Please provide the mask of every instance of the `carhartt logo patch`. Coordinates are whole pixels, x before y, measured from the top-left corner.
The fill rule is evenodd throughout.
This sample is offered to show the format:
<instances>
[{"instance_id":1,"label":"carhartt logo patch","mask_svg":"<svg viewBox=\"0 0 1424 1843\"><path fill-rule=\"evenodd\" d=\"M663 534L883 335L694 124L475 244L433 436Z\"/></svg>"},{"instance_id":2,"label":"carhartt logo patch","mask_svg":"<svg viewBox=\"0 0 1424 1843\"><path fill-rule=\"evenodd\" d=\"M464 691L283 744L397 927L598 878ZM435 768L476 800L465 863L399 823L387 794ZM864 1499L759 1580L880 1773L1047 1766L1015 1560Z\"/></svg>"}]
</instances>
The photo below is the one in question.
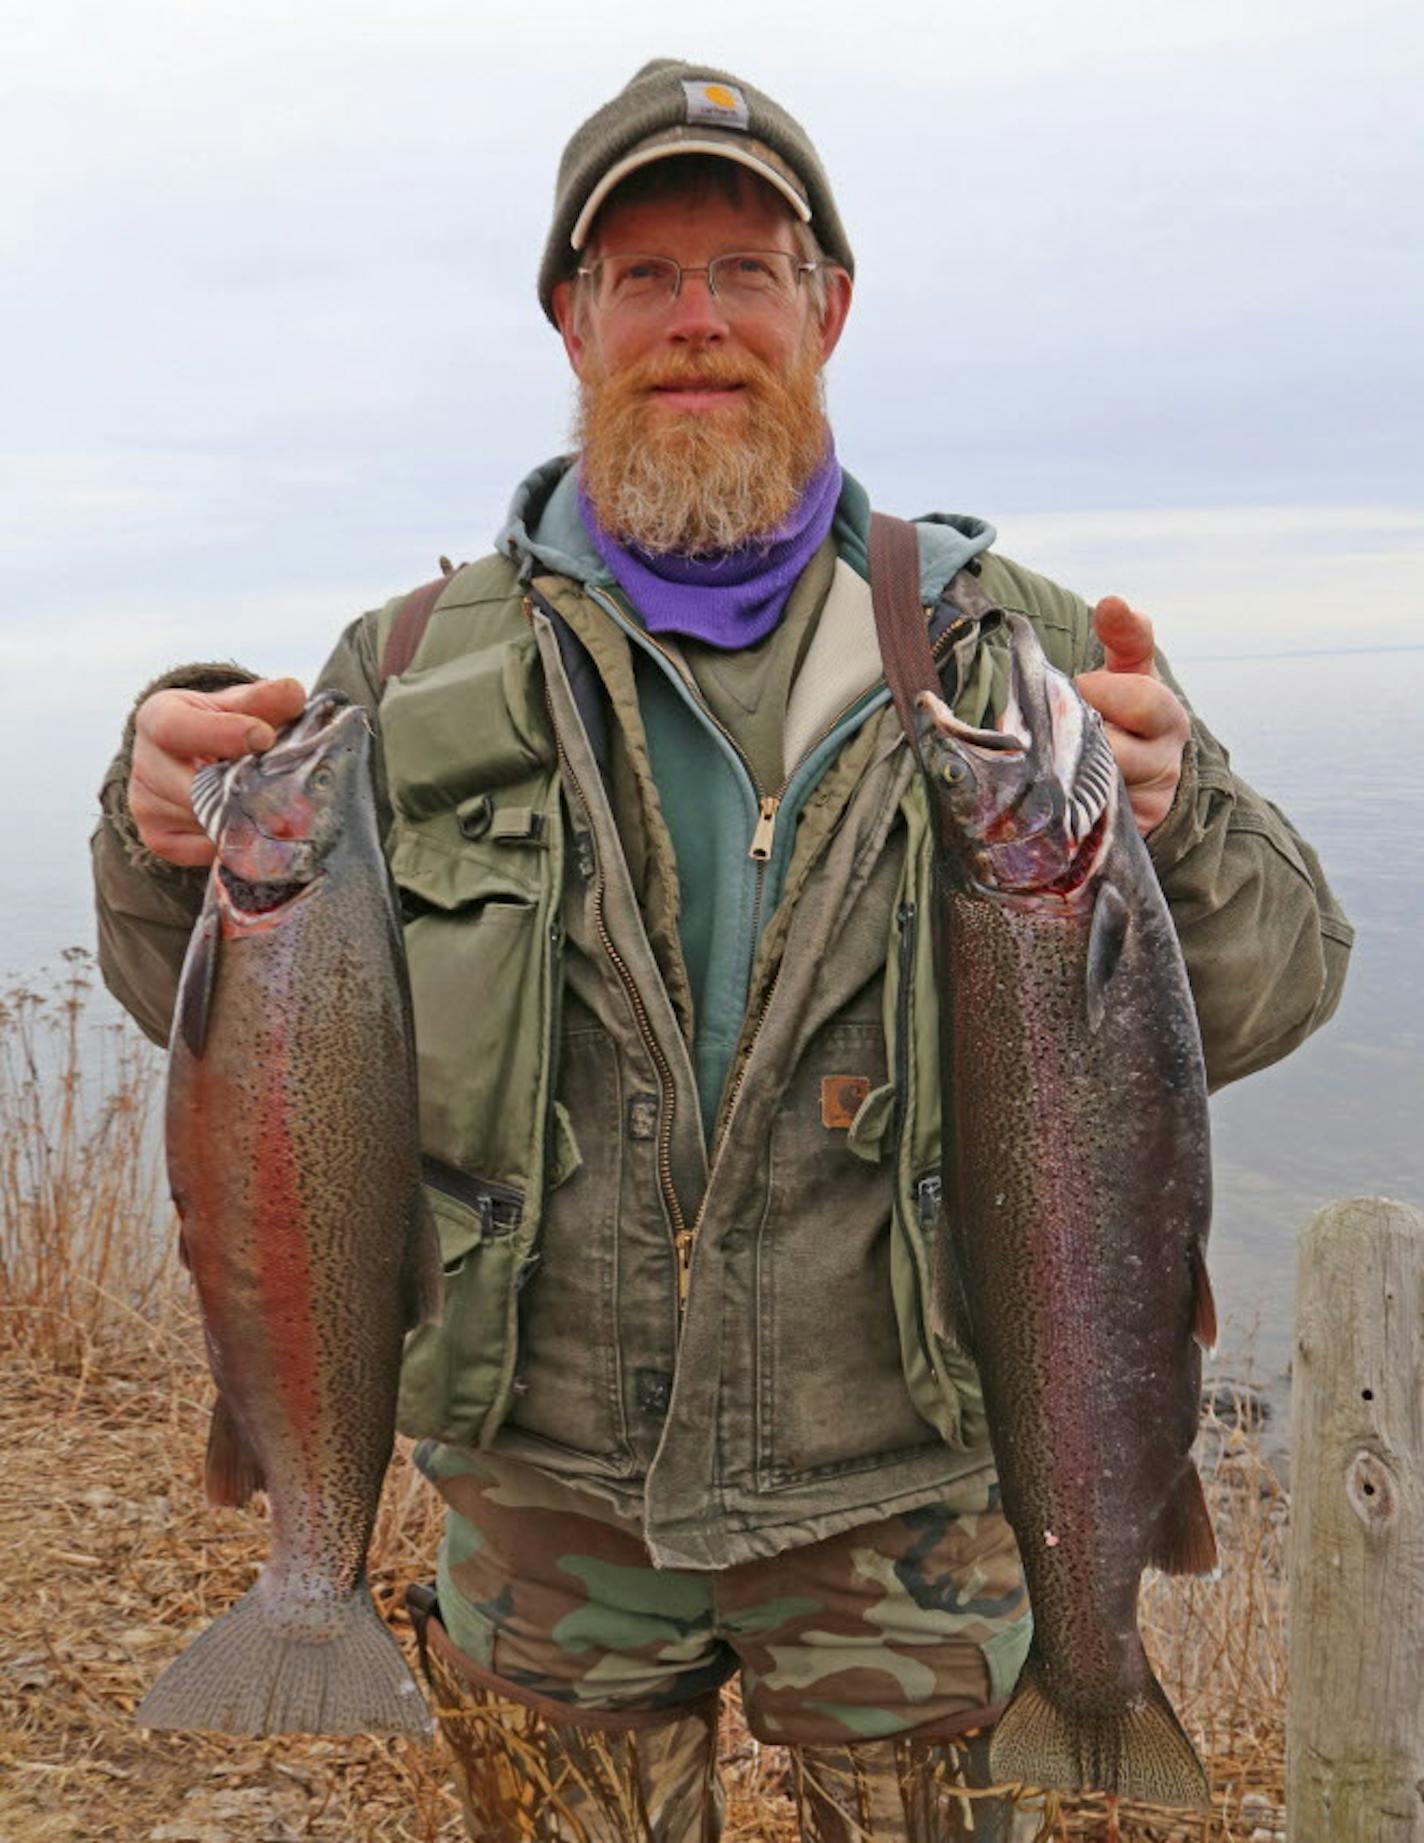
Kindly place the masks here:
<instances>
[{"instance_id":1,"label":"carhartt logo patch","mask_svg":"<svg viewBox=\"0 0 1424 1843\"><path fill-rule=\"evenodd\" d=\"M749 109L743 93L735 86L721 82L684 80L682 85L686 99L686 119L689 124L710 125L746 131L750 126Z\"/></svg>"},{"instance_id":2,"label":"carhartt logo patch","mask_svg":"<svg viewBox=\"0 0 1424 1843\"><path fill-rule=\"evenodd\" d=\"M824 1078L821 1085L821 1116L823 1126L829 1130L848 1130L872 1089L869 1078L856 1076L833 1076Z\"/></svg>"}]
</instances>

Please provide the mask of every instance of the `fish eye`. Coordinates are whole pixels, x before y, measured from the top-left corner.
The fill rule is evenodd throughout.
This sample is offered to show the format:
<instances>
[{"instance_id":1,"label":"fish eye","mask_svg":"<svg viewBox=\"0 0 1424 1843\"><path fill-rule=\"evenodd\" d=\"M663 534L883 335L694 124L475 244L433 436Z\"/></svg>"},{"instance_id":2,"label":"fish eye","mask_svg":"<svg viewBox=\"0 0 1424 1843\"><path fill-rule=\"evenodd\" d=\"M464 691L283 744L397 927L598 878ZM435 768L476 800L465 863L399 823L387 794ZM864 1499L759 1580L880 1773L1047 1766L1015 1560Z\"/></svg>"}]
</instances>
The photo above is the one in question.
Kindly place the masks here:
<instances>
[{"instance_id":1,"label":"fish eye","mask_svg":"<svg viewBox=\"0 0 1424 1843\"><path fill-rule=\"evenodd\" d=\"M334 783L334 773L330 766L325 764L320 764L313 771L309 780L309 786L315 791L324 792L330 789Z\"/></svg>"},{"instance_id":2,"label":"fish eye","mask_svg":"<svg viewBox=\"0 0 1424 1843\"><path fill-rule=\"evenodd\" d=\"M972 773L967 763L958 755L950 755L946 760L941 771L944 781L953 786L962 786L972 780Z\"/></svg>"}]
</instances>

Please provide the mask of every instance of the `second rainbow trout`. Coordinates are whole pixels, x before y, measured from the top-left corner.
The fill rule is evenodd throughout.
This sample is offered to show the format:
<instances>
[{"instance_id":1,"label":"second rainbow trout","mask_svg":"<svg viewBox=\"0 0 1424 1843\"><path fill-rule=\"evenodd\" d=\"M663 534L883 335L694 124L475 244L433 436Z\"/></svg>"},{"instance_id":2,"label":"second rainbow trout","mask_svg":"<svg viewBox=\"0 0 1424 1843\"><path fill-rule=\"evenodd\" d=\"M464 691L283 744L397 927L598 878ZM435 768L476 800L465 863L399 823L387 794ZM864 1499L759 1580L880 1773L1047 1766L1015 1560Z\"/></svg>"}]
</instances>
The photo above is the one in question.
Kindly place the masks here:
<instances>
[{"instance_id":1,"label":"second rainbow trout","mask_svg":"<svg viewBox=\"0 0 1424 1843\"><path fill-rule=\"evenodd\" d=\"M1032 1645L991 1747L994 1778L1197 1807L1208 1801L1205 1773L1145 1655L1135 1615L1143 1567L1202 1574L1215 1568L1215 1542L1191 1450L1199 1420L1200 1348L1216 1339L1204 1255L1211 1206L1207 1090L1196 1016L1178 941L1099 718L1045 659L1028 621L1009 613L1010 691L999 729L971 729L930 693L921 698L921 743L940 840L939 976L943 1002L944 1204L938 1290L942 1323L977 1359L1004 1504L1021 1552L1035 1622Z\"/></svg>"}]
</instances>

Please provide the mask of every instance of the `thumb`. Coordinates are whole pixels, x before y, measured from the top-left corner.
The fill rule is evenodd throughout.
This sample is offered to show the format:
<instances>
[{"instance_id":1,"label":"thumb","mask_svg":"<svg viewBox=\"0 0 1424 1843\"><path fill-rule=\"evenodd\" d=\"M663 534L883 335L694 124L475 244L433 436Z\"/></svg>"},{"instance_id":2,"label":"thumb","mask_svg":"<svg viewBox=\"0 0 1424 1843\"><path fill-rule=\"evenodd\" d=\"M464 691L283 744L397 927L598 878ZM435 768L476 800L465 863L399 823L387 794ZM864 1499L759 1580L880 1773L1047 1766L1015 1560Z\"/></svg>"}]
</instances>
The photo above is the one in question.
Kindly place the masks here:
<instances>
[{"instance_id":1,"label":"thumb","mask_svg":"<svg viewBox=\"0 0 1424 1843\"><path fill-rule=\"evenodd\" d=\"M1104 667L1107 671L1156 675L1153 626L1149 617L1134 610L1121 597L1109 596L1099 600L1094 610L1094 629L1104 649Z\"/></svg>"}]
</instances>

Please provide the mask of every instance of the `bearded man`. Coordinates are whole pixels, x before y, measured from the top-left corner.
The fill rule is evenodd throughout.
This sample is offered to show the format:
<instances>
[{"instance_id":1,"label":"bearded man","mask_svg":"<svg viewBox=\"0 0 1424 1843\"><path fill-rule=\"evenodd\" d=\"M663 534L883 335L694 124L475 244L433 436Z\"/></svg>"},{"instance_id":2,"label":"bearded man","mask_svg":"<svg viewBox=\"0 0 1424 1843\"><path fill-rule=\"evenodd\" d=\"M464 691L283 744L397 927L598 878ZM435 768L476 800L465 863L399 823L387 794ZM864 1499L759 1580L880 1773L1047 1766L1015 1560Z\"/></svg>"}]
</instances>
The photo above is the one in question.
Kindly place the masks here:
<instances>
[{"instance_id":1,"label":"bearded man","mask_svg":"<svg viewBox=\"0 0 1424 1843\"><path fill-rule=\"evenodd\" d=\"M928 805L886 687L869 604L866 495L836 459L820 384L852 303L853 255L815 149L799 123L741 78L666 59L649 65L576 133L562 159L539 293L579 380L578 454L540 467L520 486L495 552L353 623L320 678L367 707L381 737L378 801L404 910L418 1044L427 1186L445 1253L446 1315L409 1339L400 1420L449 1509L435 1592L416 1596L425 1660L474 1837L695 1840L720 1834L715 1764L719 1689L738 1670L752 1732L787 1747L806 1839L916 1839L1024 1834L1007 1802L955 1793L985 1783L985 1739L1027 1649L1028 1610L971 1367L938 1337L925 1286L938 1202L939 1110ZM1265 1065L1301 1041L1337 1004L1350 934L1307 844L1242 781L1173 688L1144 617L1111 597L1096 608L997 555L983 520L935 514L916 525L931 640L948 624L947 584L968 568L992 604L1028 615L1050 657L1100 711L1181 937L1215 1083ZM195 764L263 747L303 703L301 686L202 664L171 672L143 697L107 783L95 842L103 969L113 990L161 1041L211 850L189 801ZM968 722L986 720L1004 634L986 621L951 692Z\"/></svg>"}]
</instances>

